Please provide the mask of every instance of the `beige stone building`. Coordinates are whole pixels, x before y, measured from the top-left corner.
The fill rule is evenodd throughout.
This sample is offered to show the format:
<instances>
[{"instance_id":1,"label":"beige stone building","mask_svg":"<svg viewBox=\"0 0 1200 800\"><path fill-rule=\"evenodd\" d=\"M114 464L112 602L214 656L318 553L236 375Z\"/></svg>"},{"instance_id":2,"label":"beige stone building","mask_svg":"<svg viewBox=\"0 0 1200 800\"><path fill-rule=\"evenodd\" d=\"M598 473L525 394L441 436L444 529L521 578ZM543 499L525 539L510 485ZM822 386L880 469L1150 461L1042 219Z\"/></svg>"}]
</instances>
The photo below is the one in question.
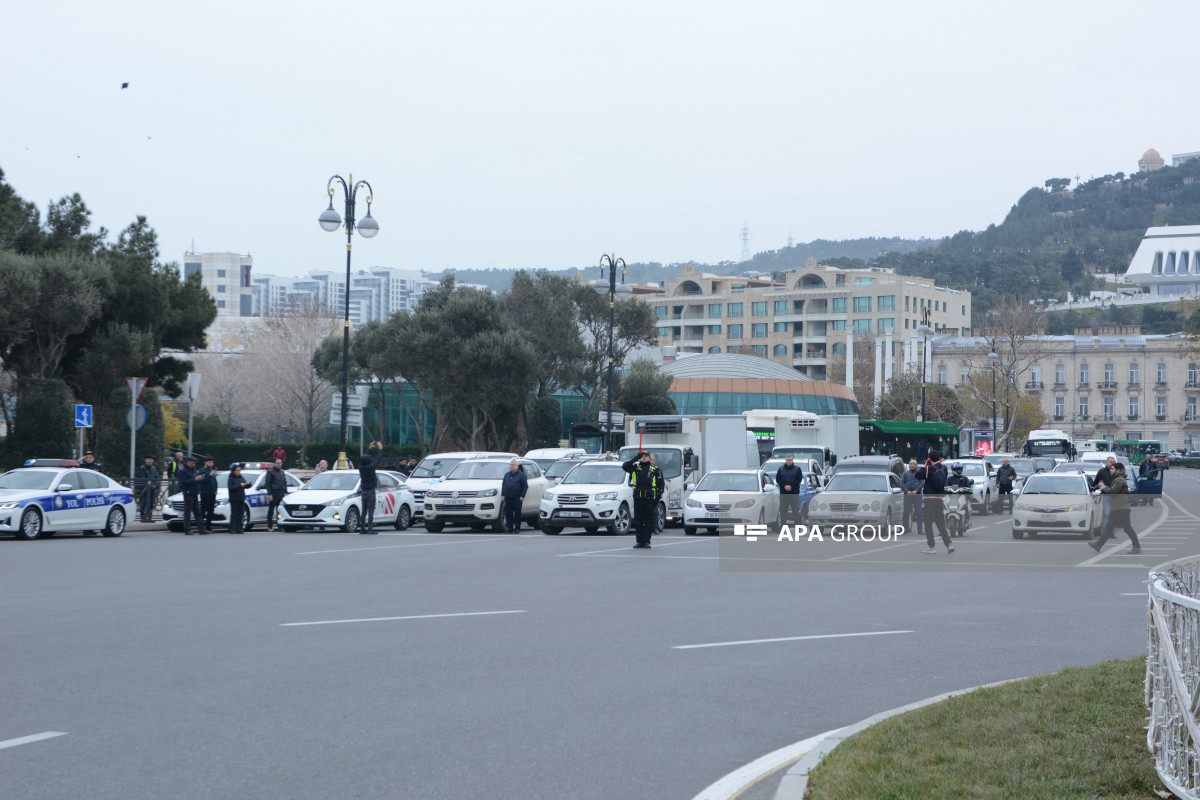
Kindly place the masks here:
<instances>
[{"instance_id":1,"label":"beige stone building","mask_svg":"<svg viewBox=\"0 0 1200 800\"><path fill-rule=\"evenodd\" d=\"M971 293L936 286L931 279L899 275L888 269L875 268L851 270L818 264L811 260L803 267L785 273L784 281L694 272L690 267L664 283L658 293L640 296L656 309L659 346L675 346L681 354L730 352L759 355L786 365L814 379L824 380L830 357L844 354L848 338L853 341L876 340L891 357L882 364L888 378L920 360L919 333L923 310L929 309L929 325L937 331L958 333L971 325Z\"/></svg>"},{"instance_id":2,"label":"beige stone building","mask_svg":"<svg viewBox=\"0 0 1200 800\"><path fill-rule=\"evenodd\" d=\"M1059 428L1077 439L1153 439L1161 441L1166 449L1200 450L1200 356L1186 354L1182 334L1142 335L1138 326L1102 327L1080 330L1075 335L1038 337L1027 342L1026 350L1036 354L1017 376L1018 390L1039 400L1047 428ZM959 388L968 381L972 370L988 369L988 343L981 337L936 337L932 343L930 381Z\"/></svg>"}]
</instances>

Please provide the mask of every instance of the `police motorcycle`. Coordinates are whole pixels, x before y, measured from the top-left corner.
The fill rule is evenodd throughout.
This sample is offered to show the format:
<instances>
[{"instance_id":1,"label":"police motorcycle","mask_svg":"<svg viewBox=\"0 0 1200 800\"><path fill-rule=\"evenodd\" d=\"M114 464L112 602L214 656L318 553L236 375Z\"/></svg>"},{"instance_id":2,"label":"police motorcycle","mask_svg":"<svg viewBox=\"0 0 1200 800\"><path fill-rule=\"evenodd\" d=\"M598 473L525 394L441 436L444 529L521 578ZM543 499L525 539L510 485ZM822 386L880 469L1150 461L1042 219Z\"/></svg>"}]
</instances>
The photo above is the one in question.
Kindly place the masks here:
<instances>
[{"instance_id":1,"label":"police motorcycle","mask_svg":"<svg viewBox=\"0 0 1200 800\"><path fill-rule=\"evenodd\" d=\"M972 524L971 503L973 495L973 478L962 476L962 465L958 462L954 462L954 475L966 478L961 485L953 485L947 484L945 488L945 519L948 534L952 537L962 537Z\"/></svg>"}]
</instances>

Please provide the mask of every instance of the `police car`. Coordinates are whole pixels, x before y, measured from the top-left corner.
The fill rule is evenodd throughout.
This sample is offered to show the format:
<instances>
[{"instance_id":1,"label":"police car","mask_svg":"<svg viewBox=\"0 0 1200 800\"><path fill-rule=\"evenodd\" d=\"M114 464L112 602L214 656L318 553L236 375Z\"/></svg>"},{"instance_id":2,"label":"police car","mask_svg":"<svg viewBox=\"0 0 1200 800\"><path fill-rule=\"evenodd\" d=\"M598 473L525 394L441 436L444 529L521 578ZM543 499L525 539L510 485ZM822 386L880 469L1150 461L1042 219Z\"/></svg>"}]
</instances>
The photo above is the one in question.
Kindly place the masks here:
<instances>
[{"instance_id":1,"label":"police car","mask_svg":"<svg viewBox=\"0 0 1200 800\"><path fill-rule=\"evenodd\" d=\"M131 490L95 470L77 468L77 462L57 459L30 459L25 466L0 475L0 534L10 534L28 540L47 538L61 531L101 531L106 538L120 536L125 530L127 521L135 512L135 502Z\"/></svg>"},{"instance_id":2,"label":"police car","mask_svg":"<svg viewBox=\"0 0 1200 800\"><path fill-rule=\"evenodd\" d=\"M289 494L279 509L278 522L283 532L292 532L302 529L339 529L349 532L359 531L362 510L359 474L357 470L332 470L315 475L301 490ZM404 484L404 476L396 472L377 471L377 482L374 521L377 526L391 524L398 530L405 530L410 526L415 514L415 500L413 494Z\"/></svg>"},{"instance_id":3,"label":"police car","mask_svg":"<svg viewBox=\"0 0 1200 800\"><path fill-rule=\"evenodd\" d=\"M242 517L245 530L250 532L255 524L265 524L270 503L265 487L266 475L272 464L268 462L243 465L242 474L244 481L252 485L246 492L246 500ZM227 526L232 516L229 505L227 484L228 470L218 470L217 477L218 488L212 522L213 526ZM184 505L182 492L170 496L163 508L163 517L170 530L177 532L183 531L183 511ZM293 474L285 471L288 494L295 492L303 486L303 482Z\"/></svg>"}]
</instances>

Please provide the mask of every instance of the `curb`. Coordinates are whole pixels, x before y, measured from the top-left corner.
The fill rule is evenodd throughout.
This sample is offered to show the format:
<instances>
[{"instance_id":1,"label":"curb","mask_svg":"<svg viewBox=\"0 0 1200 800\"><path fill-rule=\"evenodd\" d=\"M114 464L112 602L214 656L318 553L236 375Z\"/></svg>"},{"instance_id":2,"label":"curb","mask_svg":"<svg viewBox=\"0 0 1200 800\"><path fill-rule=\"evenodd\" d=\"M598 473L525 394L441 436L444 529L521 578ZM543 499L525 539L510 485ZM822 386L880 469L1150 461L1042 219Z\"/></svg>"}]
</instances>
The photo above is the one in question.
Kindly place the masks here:
<instances>
[{"instance_id":1,"label":"curb","mask_svg":"<svg viewBox=\"0 0 1200 800\"><path fill-rule=\"evenodd\" d=\"M819 765L826 755L847 739L872 726L891 717L941 702L950 698L971 693L981 689L996 687L1022 679L1016 678L949 692L876 714L858 723L810 738L805 743L812 742L812 749L788 769L774 795L774 800L803 800L806 792L809 773Z\"/></svg>"}]
</instances>

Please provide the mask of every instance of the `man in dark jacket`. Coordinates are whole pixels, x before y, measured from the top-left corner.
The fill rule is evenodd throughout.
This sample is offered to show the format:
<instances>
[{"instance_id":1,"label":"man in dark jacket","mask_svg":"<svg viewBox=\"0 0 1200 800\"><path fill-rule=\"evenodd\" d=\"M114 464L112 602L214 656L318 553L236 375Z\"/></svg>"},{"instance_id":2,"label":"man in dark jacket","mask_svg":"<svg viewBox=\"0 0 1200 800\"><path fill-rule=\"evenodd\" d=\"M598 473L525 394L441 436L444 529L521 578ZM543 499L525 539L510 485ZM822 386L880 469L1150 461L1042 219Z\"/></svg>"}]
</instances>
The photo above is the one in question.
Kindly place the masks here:
<instances>
[{"instance_id":1,"label":"man in dark jacket","mask_svg":"<svg viewBox=\"0 0 1200 800\"><path fill-rule=\"evenodd\" d=\"M513 533L518 533L522 522L522 504L528 490L528 480L526 474L522 471L518 460L512 459L509 465L509 471L503 476L501 491L504 524L506 532Z\"/></svg>"},{"instance_id":2,"label":"man in dark jacket","mask_svg":"<svg viewBox=\"0 0 1200 800\"><path fill-rule=\"evenodd\" d=\"M1131 542L1130 554L1141 554L1141 549L1137 535L1130 521L1130 502L1128 498L1129 489L1124 465L1115 462L1110 483L1100 489L1110 504L1109 516L1099 539L1089 545L1099 553L1104 544L1113 534L1117 525L1121 526Z\"/></svg>"},{"instance_id":3,"label":"man in dark jacket","mask_svg":"<svg viewBox=\"0 0 1200 800\"><path fill-rule=\"evenodd\" d=\"M789 523L794 525L799 518L799 494L803 476L801 467L795 464L793 455L789 454L785 458L785 462L777 470L775 478L780 494L779 525L782 526Z\"/></svg>"},{"instance_id":4,"label":"man in dark jacket","mask_svg":"<svg viewBox=\"0 0 1200 800\"><path fill-rule=\"evenodd\" d=\"M361 504L362 508L359 533L371 535L377 534L374 524L374 515L376 504L376 492L378 484L377 471L378 456L374 454L375 450L383 448L379 441L372 441L369 446L366 453L361 457L359 468Z\"/></svg>"},{"instance_id":5,"label":"man in dark jacket","mask_svg":"<svg viewBox=\"0 0 1200 800\"><path fill-rule=\"evenodd\" d=\"M102 472L102 466L96 462L95 457L92 451L88 450L84 455L84 456L80 463L81 468L89 469Z\"/></svg>"},{"instance_id":6,"label":"man in dark jacket","mask_svg":"<svg viewBox=\"0 0 1200 800\"><path fill-rule=\"evenodd\" d=\"M143 459L143 465L139 466L135 475L135 489L138 499L139 520L144 523L152 522L153 511L159 488L160 478L153 455L145 455Z\"/></svg>"},{"instance_id":7,"label":"man in dark jacket","mask_svg":"<svg viewBox=\"0 0 1200 800\"><path fill-rule=\"evenodd\" d=\"M276 459L273 465L267 472L264 484L269 505L266 523L266 528L269 532L273 528L278 530L277 509L287 494L287 479L282 467L283 463L282 459Z\"/></svg>"},{"instance_id":8,"label":"man in dark jacket","mask_svg":"<svg viewBox=\"0 0 1200 800\"><path fill-rule=\"evenodd\" d=\"M917 459L909 459L909 469L900 477L901 487L904 492L903 523L906 531L916 531L918 535L924 535L923 493L925 478L925 472L923 467L919 468Z\"/></svg>"},{"instance_id":9,"label":"man in dark jacket","mask_svg":"<svg viewBox=\"0 0 1200 800\"><path fill-rule=\"evenodd\" d=\"M939 452L931 450L926 468L926 477L923 489L923 504L924 522L927 544L926 554L936 554L933 528L936 526L948 553L954 553L955 549L948 534L945 522L945 510L944 499L947 474Z\"/></svg>"},{"instance_id":10,"label":"man in dark jacket","mask_svg":"<svg viewBox=\"0 0 1200 800\"><path fill-rule=\"evenodd\" d=\"M995 512L1000 513L1002 502L1007 505L1007 511L1011 513L1013 505L1013 498L1012 494L1017 474L1015 470L1010 464L1007 457L1003 459L1002 464L996 471L998 495L996 501Z\"/></svg>"},{"instance_id":11,"label":"man in dark jacket","mask_svg":"<svg viewBox=\"0 0 1200 800\"><path fill-rule=\"evenodd\" d=\"M636 539L635 548L647 549L651 547L650 542L652 533L656 525L658 501L662 494L660 471L650 463L650 453L641 450L635 457L623 463L623 469L631 476L630 481L634 496L634 512L636 531Z\"/></svg>"},{"instance_id":12,"label":"man in dark jacket","mask_svg":"<svg viewBox=\"0 0 1200 800\"><path fill-rule=\"evenodd\" d=\"M243 516L245 509L245 491L252 485L244 479L241 472L242 466L239 462L230 466L230 472L227 478L227 484L230 513L229 534L243 534L246 521Z\"/></svg>"},{"instance_id":13,"label":"man in dark jacket","mask_svg":"<svg viewBox=\"0 0 1200 800\"><path fill-rule=\"evenodd\" d=\"M191 519L195 519L197 531L200 535L206 535L209 531L205 529L199 499L200 483L202 478L198 476L195 466L196 462L195 456L189 454L184 460L184 466L177 470L176 476L183 494L183 527L186 535L192 535L191 526Z\"/></svg>"},{"instance_id":14,"label":"man in dark jacket","mask_svg":"<svg viewBox=\"0 0 1200 800\"><path fill-rule=\"evenodd\" d=\"M197 475L200 479L200 504L205 530L211 530L213 514L215 509L218 487L218 483L214 466L214 458L206 455L203 467L197 471Z\"/></svg>"}]
</instances>

